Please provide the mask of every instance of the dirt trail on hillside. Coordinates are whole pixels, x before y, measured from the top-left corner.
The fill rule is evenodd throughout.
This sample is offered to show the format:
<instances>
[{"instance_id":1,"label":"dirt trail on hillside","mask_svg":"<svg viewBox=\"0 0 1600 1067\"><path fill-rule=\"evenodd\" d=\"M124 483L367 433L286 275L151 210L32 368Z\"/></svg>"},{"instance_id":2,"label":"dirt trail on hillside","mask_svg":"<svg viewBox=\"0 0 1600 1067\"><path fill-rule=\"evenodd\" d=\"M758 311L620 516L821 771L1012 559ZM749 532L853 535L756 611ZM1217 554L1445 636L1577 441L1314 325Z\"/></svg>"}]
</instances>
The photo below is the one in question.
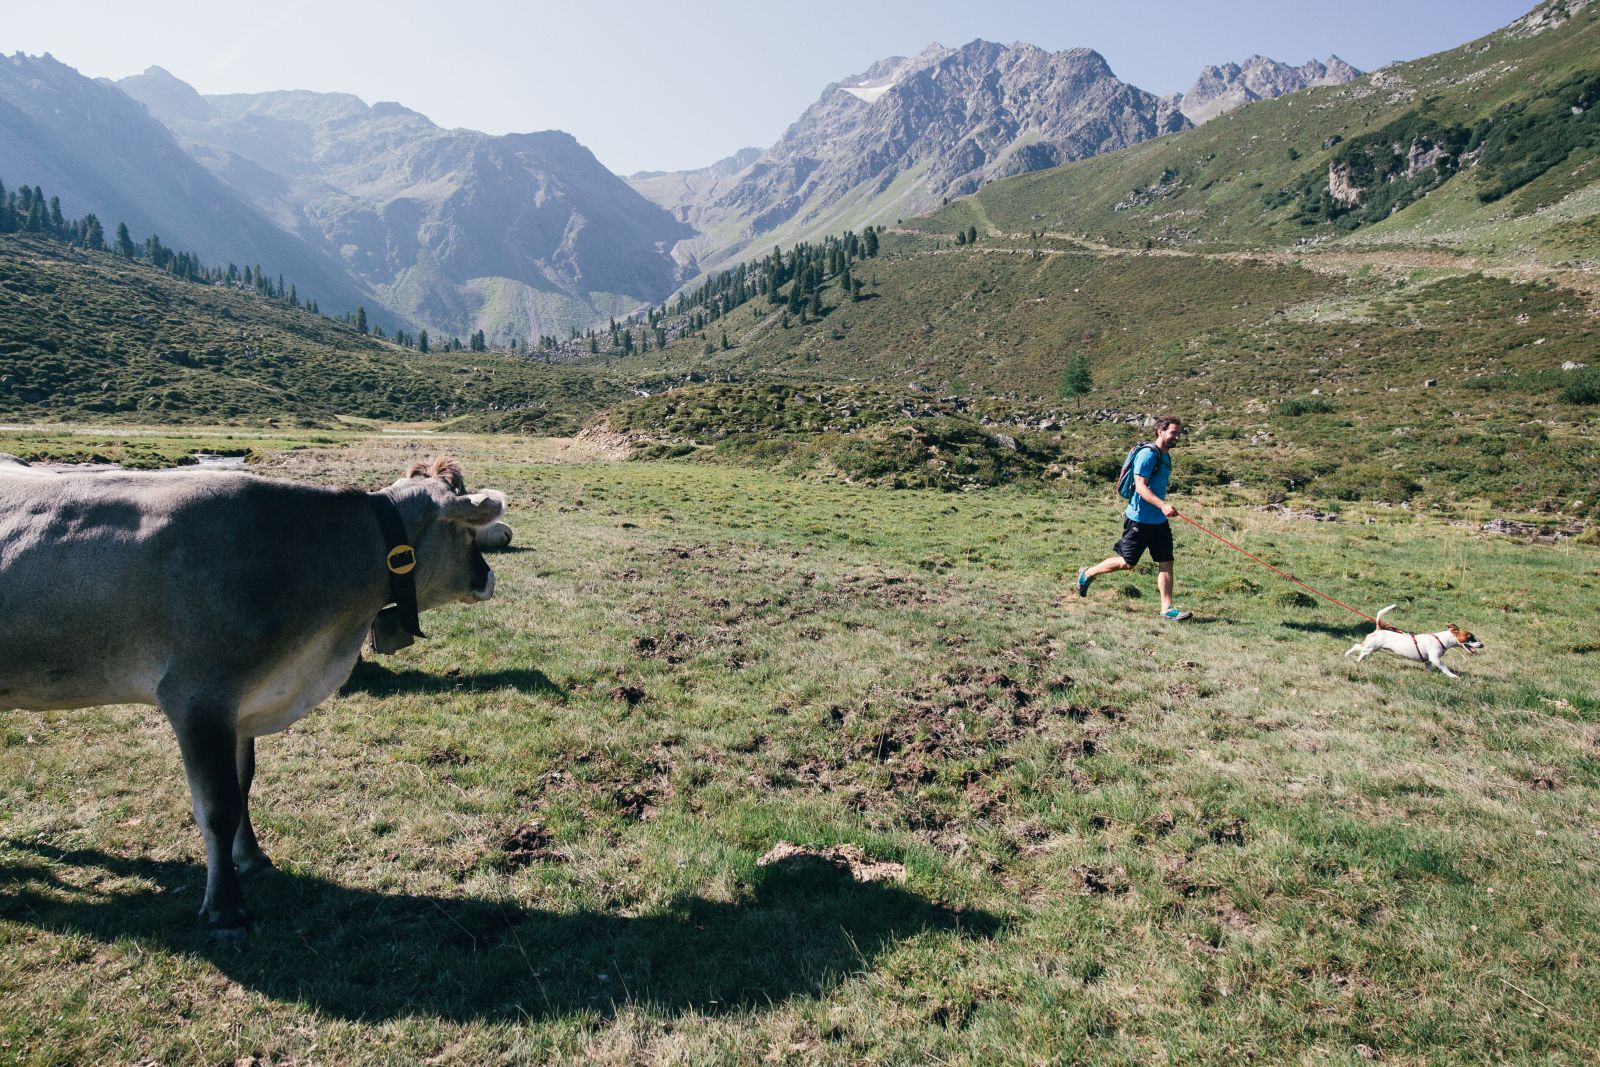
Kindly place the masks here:
<instances>
[{"instance_id":1,"label":"dirt trail on hillside","mask_svg":"<svg viewBox=\"0 0 1600 1067\"><path fill-rule=\"evenodd\" d=\"M1321 273L1348 276L1368 269L1390 276L1403 276L1418 270L1438 270L1506 279L1517 282L1549 281L1582 294L1600 314L1600 272L1566 267L1552 267L1530 260L1518 262L1492 261L1468 254L1414 249L1359 250L1351 248L1300 251L1286 250L1250 250L1208 251L1171 248L1130 248L1107 245L1076 234L1044 232L1046 239L1070 242L1078 247L1068 249L1010 245L960 246L902 254L895 258L974 254L997 255L1021 255L1038 258L1062 255L1094 255L1104 257L1147 257L1197 259L1295 266ZM995 234L1008 242L1029 240L1028 234ZM900 230L892 232L915 233L920 231Z\"/></svg>"}]
</instances>

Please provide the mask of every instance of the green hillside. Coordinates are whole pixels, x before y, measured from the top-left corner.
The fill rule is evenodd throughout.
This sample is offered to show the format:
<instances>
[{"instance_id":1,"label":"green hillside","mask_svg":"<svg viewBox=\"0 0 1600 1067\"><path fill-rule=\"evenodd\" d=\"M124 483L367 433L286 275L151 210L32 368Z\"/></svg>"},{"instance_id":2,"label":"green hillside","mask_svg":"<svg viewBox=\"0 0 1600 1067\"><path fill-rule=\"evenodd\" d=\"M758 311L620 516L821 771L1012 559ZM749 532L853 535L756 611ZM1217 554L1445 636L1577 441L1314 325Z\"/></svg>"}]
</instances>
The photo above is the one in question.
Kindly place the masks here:
<instances>
[{"instance_id":1,"label":"green hillside","mask_svg":"<svg viewBox=\"0 0 1600 1067\"><path fill-rule=\"evenodd\" d=\"M835 273L822 281L821 313L797 316L759 295L659 352L620 361L793 389L792 408L815 383L848 386L855 415L799 423L758 389L742 402L717 386L625 403L609 422L674 449L714 444L716 453L904 484L965 484L1096 473L1140 431L1127 420L1176 410L1199 425L1189 451L1216 484L1258 496L1457 505L1574 515L1597 513L1588 473L1600 457L1591 427L1600 399L1600 369L1589 345L1596 287L1590 267L1600 250L1600 144L1587 103L1600 88L1600 15L1586 10L1556 26L1548 10L1462 49L1381 71L1355 83L1249 105L1191 131L1090 160L991 184L976 195L883 235L881 254L849 263L862 297L852 301ZM1033 464L950 442L988 426L1036 449ZM934 425L912 409L927 395L964 400L966 425ZM1095 388L1079 402L1057 397L1062 371L1075 355L1087 359ZM1350 206L1327 202L1326 178L1332 165L1366 191ZM954 468L991 474L951 474L950 448L968 457ZM1416 152L1439 156L1431 168L1407 163Z\"/></svg>"},{"instance_id":2,"label":"green hillside","mask_svg":"<svg viewBox=\"0 0 1600 1067\"><path fill-rule=\"evenodd\" d=\"M623 394L604 376L496 353L421 354L357 333L353 328L236 288L182 281L144 264L18 235L0 235L0 417L11 420L183 423L256 422L269 418L287 425L330 425L343 418L436 422L461 419L472 426L570 432L596 410Z\"/></svg>"},{"instance_id":3,"label":"green hillside","mask_svg":"<svg viewBox=\"0 0 1600 1067\"><path fill-rule=\"evenodd\" d=\"M1600 84L1600 11L1588 5L1561 22L1566 5L1558 0L1518 23L1460 48L1384 69L1345 85L1314 89L1239 108L1200 127L1081 162L996 183L910 226L923 232L951 234L974 224L981 233L1082 235L1123 247L1278 247L1310 242L1405 243L1553 264L1593 247L1596 231L1594 199L1581 197L1582 209L1536 220L1549 206L1592 185L1599 176L1600 112L1593 110ZM1356 205L1327 204L1330 169L1346 176L1362 197Z\"/></svg>"}]
</instances>

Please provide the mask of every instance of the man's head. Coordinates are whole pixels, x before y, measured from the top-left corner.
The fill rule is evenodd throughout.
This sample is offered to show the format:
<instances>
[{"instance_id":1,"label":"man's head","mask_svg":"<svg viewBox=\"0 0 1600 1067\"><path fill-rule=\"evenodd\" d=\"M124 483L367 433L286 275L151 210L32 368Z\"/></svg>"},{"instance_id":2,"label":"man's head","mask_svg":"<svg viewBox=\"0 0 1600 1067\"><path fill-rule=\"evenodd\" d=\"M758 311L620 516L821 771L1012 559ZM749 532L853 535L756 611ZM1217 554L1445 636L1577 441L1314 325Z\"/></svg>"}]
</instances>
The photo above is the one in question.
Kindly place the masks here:
<instances>
[{"instance_id":1,"label":"man's head","mask_svg":"<svg viewBox=\"0 0 1600 1067\"><path fill-rule=\"evenodd\" d=\"M1169 449L1180 440L1184 432L1184 426L1182 420L1178 416L1167 415L1159 418L1155 425L1155 444L1164 451Z\"/></svg>"}]
</instances>

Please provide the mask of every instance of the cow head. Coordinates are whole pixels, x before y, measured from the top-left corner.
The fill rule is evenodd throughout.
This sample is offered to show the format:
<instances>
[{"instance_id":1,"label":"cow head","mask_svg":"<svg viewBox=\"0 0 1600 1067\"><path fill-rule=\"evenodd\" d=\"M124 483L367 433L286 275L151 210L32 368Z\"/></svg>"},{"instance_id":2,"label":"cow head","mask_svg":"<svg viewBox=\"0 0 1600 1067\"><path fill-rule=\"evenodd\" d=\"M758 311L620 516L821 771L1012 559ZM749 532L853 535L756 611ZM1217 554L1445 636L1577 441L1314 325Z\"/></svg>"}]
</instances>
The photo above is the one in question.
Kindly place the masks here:
<instances>
[{"instance_id":1,"label":"cow head","mask_svg":"<svg viewBox=\"0 0 1600 1067\"><path fill-rule=\"evenodd\" d=\"M395 482L394 487L402 486L415 479L426 480L431 478L440 480L459 496L466 496L466 483L463 469L453 457L440 456L431 463L421 461L413 462L408 468L404 477ZM480 550L490 551L509 547L513 538L513 531L507 523L496 520L476 529L475 542Z\"/></svg>"},{"instance_id":2,"label":"cow head","mask_svg":"<svg viewBox=\"0 0 1600 1067\"><path fill-rule=\"evenodd\" d=\"M480 532L498 523L506 508L506 497L495 489L466 493L464 474L456 461L443 457L435 461L426 474L412 473L394 483L387 492L402 514L417 555L415 574L419 610L426 610L454 602L475 603L491 598L494 590L494 575L476 543Z\"/></svg>"}]
</instances>

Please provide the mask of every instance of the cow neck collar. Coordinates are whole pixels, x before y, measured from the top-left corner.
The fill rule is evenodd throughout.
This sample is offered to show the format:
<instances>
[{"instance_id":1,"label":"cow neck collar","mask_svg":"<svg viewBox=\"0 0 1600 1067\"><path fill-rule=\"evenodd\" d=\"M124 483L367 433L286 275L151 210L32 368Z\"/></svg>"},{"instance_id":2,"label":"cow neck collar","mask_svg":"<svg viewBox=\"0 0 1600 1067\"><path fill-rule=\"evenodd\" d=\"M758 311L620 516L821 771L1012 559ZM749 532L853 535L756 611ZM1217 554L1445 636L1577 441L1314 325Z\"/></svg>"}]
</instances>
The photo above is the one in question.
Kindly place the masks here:
<instances>
[{"instance_id":1,"label":"cow neck collar","mask_svg":"<svg viewBox=\"0 0 1600 1067\"><path fill-rule=\"evenodd\" d=\"M385 565L389 581L388 600L378 615L391 617L409 634L418 638L426 637L420 629L414 572L417 562L416 551L408 539L404 520L394 502L383 491L366 494L385 541Z\"/></svg>"}]
</instances>

